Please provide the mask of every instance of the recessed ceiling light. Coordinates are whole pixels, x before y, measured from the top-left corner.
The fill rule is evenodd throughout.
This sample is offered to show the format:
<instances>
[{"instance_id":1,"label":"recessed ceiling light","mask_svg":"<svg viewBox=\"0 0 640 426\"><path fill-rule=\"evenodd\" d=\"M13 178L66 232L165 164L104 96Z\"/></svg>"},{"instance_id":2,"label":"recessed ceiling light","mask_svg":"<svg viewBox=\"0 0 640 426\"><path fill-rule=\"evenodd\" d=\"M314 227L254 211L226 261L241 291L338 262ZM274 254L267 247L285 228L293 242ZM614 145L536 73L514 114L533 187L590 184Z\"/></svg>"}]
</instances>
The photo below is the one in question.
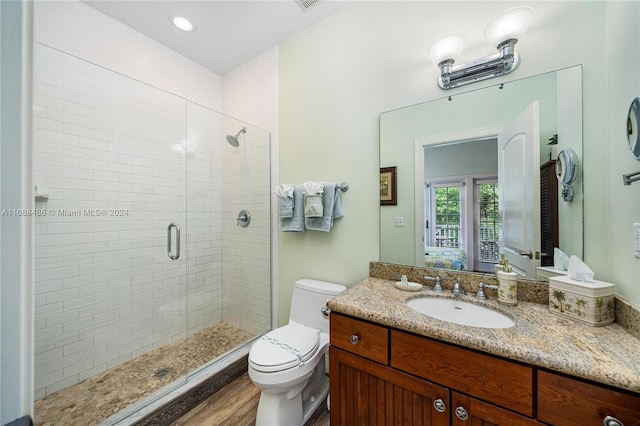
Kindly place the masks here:
<instances>
[{"instance_id":1,"label":"recessed ceiling light","mask_svg":"<svg viewBox=\"0 0 640 426\"><path fill-rule=\"evenodd\" d=\"M196 27L190 20L182 16L176 15L171 15L169 18L173 25L182 31L187 32L191 32L195 31Z\"/></svg>"}]
</instances>

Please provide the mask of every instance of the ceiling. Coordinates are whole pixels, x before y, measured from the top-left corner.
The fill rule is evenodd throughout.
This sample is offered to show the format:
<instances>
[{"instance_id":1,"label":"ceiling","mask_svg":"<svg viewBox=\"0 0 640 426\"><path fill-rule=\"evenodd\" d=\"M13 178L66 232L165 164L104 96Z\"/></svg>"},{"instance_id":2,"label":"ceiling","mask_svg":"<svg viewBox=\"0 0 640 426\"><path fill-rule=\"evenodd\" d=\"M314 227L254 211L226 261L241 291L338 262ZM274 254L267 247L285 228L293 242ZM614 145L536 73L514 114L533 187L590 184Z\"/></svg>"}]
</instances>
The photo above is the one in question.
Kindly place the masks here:
<instances>
[{"instance_id":1,"label":"ceiling","mask_svg":"<svg viewBox=\"0 0 640 426\"><path fill-rule=\"evenodd\" d=\"M125 1L109 0L83 0L86 4L123 23L200 64L219 75L223 75L297 34L335 12L347 3L342 1L321 1L305 11L293 0L262 0L256 1L234 0L221 1L215 0L175 0L171 1L159 0ZM179 14L192 20L197 27L195 32L187 33L180 31L171 24L169 17L173 14Z\"/></svg>"}]
</instances>

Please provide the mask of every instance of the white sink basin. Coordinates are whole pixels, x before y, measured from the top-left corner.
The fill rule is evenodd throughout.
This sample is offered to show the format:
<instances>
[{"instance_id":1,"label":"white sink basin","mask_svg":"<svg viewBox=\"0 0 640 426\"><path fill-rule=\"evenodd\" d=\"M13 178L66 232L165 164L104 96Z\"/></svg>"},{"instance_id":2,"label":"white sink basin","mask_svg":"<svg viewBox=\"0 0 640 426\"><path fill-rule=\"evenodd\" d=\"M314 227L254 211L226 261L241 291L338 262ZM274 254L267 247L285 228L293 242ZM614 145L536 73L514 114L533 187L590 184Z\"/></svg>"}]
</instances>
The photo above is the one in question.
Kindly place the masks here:
<instances>
[{"instance_id":1,"label":"white sink basin","mask_svg":"<svg viewBox=\"0 0 640 426\"><path fill-rule=\"evenodd\" d=\"M440 320L468 326L484 328L509 328L514 326L515 322L509 317L492 309L455 299L449 298L422 297L409 300L406 304L414 310L420 313Z\"/></svg>"}]
</instances>

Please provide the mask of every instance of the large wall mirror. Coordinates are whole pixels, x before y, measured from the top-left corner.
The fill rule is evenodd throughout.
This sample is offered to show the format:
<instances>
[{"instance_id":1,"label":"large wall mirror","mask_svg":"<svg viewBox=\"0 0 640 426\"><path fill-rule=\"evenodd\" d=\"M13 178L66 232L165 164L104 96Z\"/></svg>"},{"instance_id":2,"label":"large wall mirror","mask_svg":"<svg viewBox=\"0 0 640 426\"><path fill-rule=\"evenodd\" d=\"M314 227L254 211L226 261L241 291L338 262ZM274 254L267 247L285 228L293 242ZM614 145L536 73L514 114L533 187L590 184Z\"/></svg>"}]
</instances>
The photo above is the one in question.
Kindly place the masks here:
<instances>
[{"instance_id":1,"label":"large wall mirror","mask_svg":"<svg viewBox=\"0 0 640 426\"><path fill-rule=\"evenodd\" d=\"M504 83L386 112L380 113L380 167L397 167L397 205L380 205L381 262L435 267L472 272L493 272L501 253L505 253L521 277L535 279L543 268L554 268L554 246L568 255L583 257L583 205L582 166L573 184L574 194L572 201L563 201L555 174L555 161L562 150L573 149L582 165L582 72L581 65Z\"/></svg>"}]
</instances>

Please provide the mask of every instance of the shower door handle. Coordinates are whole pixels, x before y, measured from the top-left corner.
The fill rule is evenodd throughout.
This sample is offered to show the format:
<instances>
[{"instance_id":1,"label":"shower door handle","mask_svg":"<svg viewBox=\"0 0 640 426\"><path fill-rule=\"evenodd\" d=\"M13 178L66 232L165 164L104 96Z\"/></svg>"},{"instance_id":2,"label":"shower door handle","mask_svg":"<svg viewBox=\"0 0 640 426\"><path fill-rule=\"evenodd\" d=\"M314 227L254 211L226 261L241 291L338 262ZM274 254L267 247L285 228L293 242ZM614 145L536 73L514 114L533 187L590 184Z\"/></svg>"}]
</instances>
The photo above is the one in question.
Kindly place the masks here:
<instances>
[{"instance_id":1,"label":"shower door handle","mask_svg":"<svg viewBox=\"0 0 640 426\"><path fill-rule=\"evenodd\" d=\"M168 225L167 234L167 251L168 257L172 260L177 260L180 256L180 228L176 223L172 223ZM176 253L173 255L172 248L172 228L176 228Z\"/></svg>"}]
</instances>

